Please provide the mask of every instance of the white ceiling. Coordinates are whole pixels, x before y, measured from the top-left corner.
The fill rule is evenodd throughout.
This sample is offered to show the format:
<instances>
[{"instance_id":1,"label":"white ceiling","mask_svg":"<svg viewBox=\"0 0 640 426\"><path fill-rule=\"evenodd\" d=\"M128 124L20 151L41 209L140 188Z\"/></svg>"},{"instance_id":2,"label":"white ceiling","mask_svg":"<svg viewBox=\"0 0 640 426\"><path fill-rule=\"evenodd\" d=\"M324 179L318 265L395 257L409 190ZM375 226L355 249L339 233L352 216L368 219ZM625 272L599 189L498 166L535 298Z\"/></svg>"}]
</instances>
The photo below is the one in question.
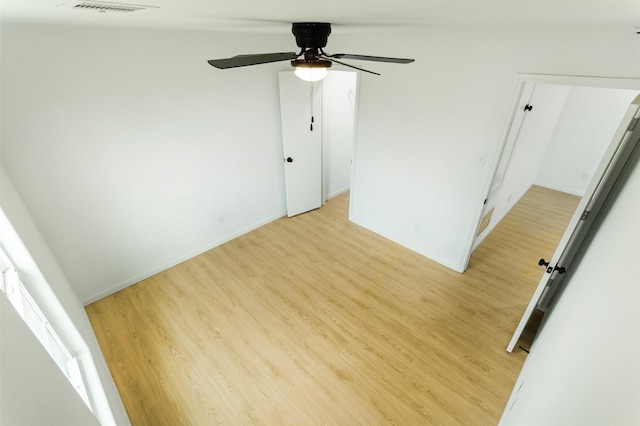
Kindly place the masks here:
<instances>
[{"instance_id":1,"label":"white ceiling","mask_svg":"<svg viewBox=\"0 0 640 426\"><path fill-rule=\"evenodd\" d=\"M547 29L613 27L634 31L640 26L640 1L602 0L501 0L426 0L418 1L386 0L346 0L341 1L319 0L278 1L266 0L133 0L114 4L136 4L156 7L131 13L113 12L101 13L92 11L72 9L70 5L76 0L0 0L0 22L28 22L72 25L115 26L215 31L270 32L290 32L290 23L308 21L332 23L334 32L349 32L368 31L374 28L379 31L395 31L414 28L499 29Z\"/></svg>"}]
</instances>

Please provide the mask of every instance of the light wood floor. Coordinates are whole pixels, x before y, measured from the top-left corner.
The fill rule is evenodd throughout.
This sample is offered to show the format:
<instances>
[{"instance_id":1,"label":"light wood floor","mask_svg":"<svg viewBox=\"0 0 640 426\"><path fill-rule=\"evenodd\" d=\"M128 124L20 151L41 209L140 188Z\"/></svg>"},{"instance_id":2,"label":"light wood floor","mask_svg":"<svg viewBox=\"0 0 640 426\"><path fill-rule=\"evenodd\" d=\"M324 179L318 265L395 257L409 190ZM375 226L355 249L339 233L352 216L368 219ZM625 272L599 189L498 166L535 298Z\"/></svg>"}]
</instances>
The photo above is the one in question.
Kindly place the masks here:
<instances>
[{"instance_id":1,"label":"light wood floor","mask_svg":"<svg viewBox=\"0 0 640 426\"><path fill-rule=\"evenodd\" d=\"M304 425L457 424L494 425L498 421L526 355L522 350L507 354L505 348L543 271L536 260L552 254L578 199L535 186L476 251L466 274L456 273L347 221L348 193L330 200L323 208L292 218L283 218L86 307L88 313L133 425L188 425L287 424ZM535 210L535 205L545 205L549 210Z\"/></svg>"}]
</instances>

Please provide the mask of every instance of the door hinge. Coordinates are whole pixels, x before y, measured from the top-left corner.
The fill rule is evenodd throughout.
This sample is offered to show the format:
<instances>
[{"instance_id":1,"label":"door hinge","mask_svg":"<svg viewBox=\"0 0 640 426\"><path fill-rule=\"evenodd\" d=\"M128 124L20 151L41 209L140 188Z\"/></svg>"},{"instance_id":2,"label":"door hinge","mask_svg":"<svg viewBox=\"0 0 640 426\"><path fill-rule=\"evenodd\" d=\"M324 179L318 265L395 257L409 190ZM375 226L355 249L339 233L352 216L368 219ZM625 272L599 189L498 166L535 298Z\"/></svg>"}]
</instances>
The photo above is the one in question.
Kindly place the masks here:
<instances>
[{"instance_id":1,"label":"door hinge","mask_svg":"<svg viewBox=\"0 0 640 426\"><path fill-rule=\"evenodd\" d=\"M633 131L636 127L638 123L640 120L640 118L633 118L629 124L627 131Z\"/></svg>"},{"instance_id":2,"label":"door hinge","mask_svg":"<svg viewBox=\"0 0 640 426\"><path fill-rule=\"evenodd\" d=\"M526 104L524 108L524 111L531 111L533 108L533 106L529 104Z\"/></svg>"},{"instance_id":3,"label":"door hinge","mask_svg":"<svg viewBox=\"0 0 640 426\"><path fill-rule=\"evenodd\" d=\"M582 213L581 220L586 220L590 213L590 211L586 210Z\"/></svg>"}]
</instances>

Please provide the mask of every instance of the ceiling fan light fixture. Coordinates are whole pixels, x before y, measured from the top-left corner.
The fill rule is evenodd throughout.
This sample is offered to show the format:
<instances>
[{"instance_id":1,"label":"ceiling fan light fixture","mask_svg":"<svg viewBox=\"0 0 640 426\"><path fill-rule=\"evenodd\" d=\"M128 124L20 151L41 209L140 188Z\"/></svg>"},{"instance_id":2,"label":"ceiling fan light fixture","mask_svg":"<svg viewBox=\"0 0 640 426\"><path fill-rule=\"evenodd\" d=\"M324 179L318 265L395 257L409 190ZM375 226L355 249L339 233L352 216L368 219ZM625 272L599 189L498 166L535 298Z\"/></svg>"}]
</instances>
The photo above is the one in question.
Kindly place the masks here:
<instances>
[{"instance_id":1,"label":"ceiling fan light fixture","mask_svg":"<svg viewBox=\"0 0 640 426\"><path fill-rule=\"evenodd\" d=\"M305 81L314 82L324 79L328 74L328 68L332 65L331 61L325 60L316 60L312 61L302 60L294 60L290 63L296 68L294 74L299 78Z\"/></svg>"},{"instance_id":2,"label":"ceiling fan light fixture","mask_svg":"<svg viewBox=\"0 0 640 426\"><path fill-rule=\"evenodd\" d=\"M334 63L354 69L376 75L380 75L379 73L355 66L341 61L343 59L348 59L403 64L414 63L414 59L339 53L340 54L328 54L323 51L332 28L330 23L302 22L292 24L292 31L296 39L296 43L301 49L298 54L294 52L251 54L237 55L229 58L213 59L206 61L212 66L219 69L235 68L291 60L291 65L296 68L295 75L306 81L319 81L328 75L328 69Z\"/></svg>"},{"instance_id":3,"label":"ceiling fan light fixture","mask_svg":"<svg viewBox=\"0 0 640 426\"><path fill-rule=\"evenodd\" d=\"M294 73L297 77L305 81L310 82L314 82L319 81L323 79L328 76L328 70L325 68L313 68L297 67Z\"/></svg>"}]
</instances>

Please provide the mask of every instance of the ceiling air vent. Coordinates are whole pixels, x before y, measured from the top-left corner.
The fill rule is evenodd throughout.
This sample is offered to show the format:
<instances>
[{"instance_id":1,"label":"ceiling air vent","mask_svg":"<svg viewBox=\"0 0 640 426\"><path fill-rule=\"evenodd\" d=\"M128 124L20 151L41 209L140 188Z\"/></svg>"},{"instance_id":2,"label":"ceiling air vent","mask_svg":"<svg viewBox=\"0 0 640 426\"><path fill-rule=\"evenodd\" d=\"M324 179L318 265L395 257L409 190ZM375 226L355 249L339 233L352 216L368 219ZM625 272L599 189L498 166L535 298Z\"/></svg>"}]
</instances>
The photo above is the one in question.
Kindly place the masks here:
<instances>
[{"instance_id":1,"label":"ceiling air vent","mask_svg":"<svg viewBox=\"0 0 640 426\"><path fill-rule=\"evenodd\" d=\"M65 7L76 10L84 10L103 13L112 12L132 12L152 8L158 8L154 6L137 5L133 4L117 3L98 1L72 1L63 4Z\"/></svg>"}]
</instances>

